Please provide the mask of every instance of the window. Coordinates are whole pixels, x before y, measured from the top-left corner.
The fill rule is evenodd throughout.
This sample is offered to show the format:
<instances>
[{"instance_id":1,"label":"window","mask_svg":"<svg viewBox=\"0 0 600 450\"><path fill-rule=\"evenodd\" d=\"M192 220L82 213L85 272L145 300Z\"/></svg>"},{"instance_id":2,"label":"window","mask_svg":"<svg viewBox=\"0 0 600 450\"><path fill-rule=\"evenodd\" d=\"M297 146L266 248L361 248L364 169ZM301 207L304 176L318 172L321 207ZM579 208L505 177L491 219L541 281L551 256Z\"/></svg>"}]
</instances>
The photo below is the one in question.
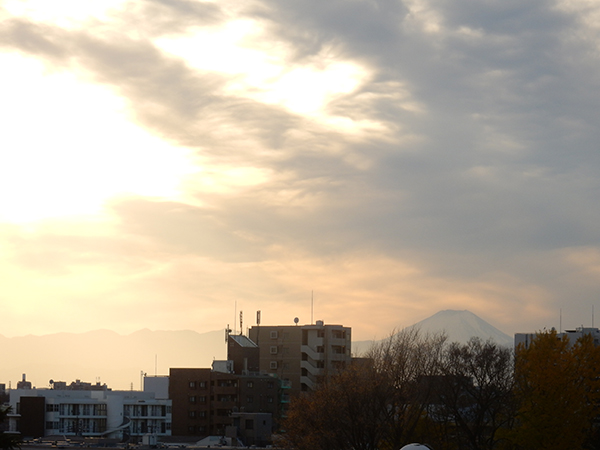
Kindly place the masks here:
<instances>
[{"instance_id":1,"label":"window","mask_svg":"<svg viewBox=\"0 0 600 450\"><path fill-rule=\"evenodd\" d=\"M253 396L247 396L246 401L248 403L253 403Z\"/></svg>"},{"instance_id":2,"label":"window","mask_svg":"<svg viewBox=\"0 0 600 450\"><path fill-rule=\"evenodd\" d=\"M198 402L201 403L206 403L206 396L199 396L198 398Z\"/></svg>"},{"instance_id":3,"label":"window","mask_svg":"<svg viewBox=\"0 0 600 450\"><path fill-rule=\"evenodd\" d=\"M195 419L196 417L196 411L188 411L188 417L191 419Z\"/></svg>"},{"instance_id":4,"label":"window","mask_svg":"<svg viewBox=\"0 0 600 450\"><path fill-rule=\"evenodd\" d=\"M196 403L196 396L189 396L189 403Z\"/></svg>"},{"instance_id":5,"label":"window","mask_svg":"<svg viewBox=\"0 0 600 450\"><path fill-rule=\"evenodd\" d=\"M199 387L203 389L206 388L206 382L204 381L200 381L199 383Z\"/></svg>"},{"instance_id":6,"label":"window","mask_svg":"<svg viewBox=\"0 0 600 450\"><path fill-rule=\"evenodd\" d=\"M270 338L273 339L277 339L278 337L278 332L276 331L271 331L270 334Z\"/></svg>"},{"instance_id":7,"label":"window","mask_svg":"<svg viewBox=\"0 0 600 450\"><path fill-rule=\"evenodd\" d=\"M322 346L317 346L317 350L316 348L317 353L324 353L324 347Z\"/></svg>"},{"instance_id":8,"label":"window","mask_svg":"<svg viewBox=\"0 0 600 450\"><path fill-rule=\"evenodd\" d=\"M277 369L277 361L271 361L270 364L270 369Z\"/></svg>"},{"instance_id":9,"label":"window","mask_svg":"<svg viewBox=\"0 0 600 450\"><path fill-rule=\"evenodd\" d=\"M272 396L268 396L267 398L267 402L269 403L273 403L273 398Z\"/></svg>"},{"instance_id":10,"label":"window","mask_svg":"<svg viewBox=\"0 0 600 450\"><path fill-rule=\"evenodd\" d=\"M267 388L270 389L274 388L274 382L272 381L268 381L267 384Z\"/></svg>"},{"instance_id":11,"label":"window","mask_svg":"<svg viewBox=\"0 0 600 450\"><path fill-rule=\"evenodd\" d=\"M192 389L196 389L196 382L194 381L190 381L189 384L189 388Z\"/></svg>"},{"instance_id":12,"label":"window","mask_svg":"<svg viewBox=\"0 0 600 450\"><path fill-rule=\"evenodd\" d=\"M326 335L325 334L324 330L318 330L317 332L317 336L318 338L322 338Z\"/></svg>"},{"instance_id":13,"label":"window","mask_svg":"<svg viewBox=\"0 0 600 450\"><path fill-rule=\"evenodd\" d=\"M270 349L270 354L277 354L278 349L277 346L271 346Z\"/></svg>"},{"instance_id":14,"label":"window","mask_svg":"<svg viewBox=\"0 0 600 450\"><path fill-rule=\"evenodd\" d=\"M253 388L253 383L252 381L248 381L247 383L247 387L249 388Z\"/></svg>"}]
</instances>

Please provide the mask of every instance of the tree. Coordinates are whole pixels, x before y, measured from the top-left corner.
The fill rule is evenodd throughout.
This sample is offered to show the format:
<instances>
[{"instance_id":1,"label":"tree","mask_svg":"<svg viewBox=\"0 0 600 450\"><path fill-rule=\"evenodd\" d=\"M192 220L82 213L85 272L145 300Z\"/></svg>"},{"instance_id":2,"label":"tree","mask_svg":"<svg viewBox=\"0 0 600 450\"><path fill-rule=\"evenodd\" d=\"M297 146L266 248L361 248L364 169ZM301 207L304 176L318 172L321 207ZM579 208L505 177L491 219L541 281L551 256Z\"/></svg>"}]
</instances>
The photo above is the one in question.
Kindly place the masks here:
<instances>
[{"instance_id":1,"label":"tree","mask_svg":"<svg viewBox=\"0 0 600 450\"><path fill-rule=\"evenodd\" d=\"M425 426L426 412L434 393L434 386L428 383L421 383L424 378L437 376L441 374L443 355L447 338L446 334L422 334L418 328L410 328L395 334L372 349L369 354L375 365L376 370L383 375L385 380L393 389L389 401L389 407L393 414L386 440L387 448L399 448L411 442L420 442L430 441L432 437Z\"/></svg>"},{"instance_id":2,"label":"tree","mask_svg":"<svg viewBox=\"0 0 600 450\"><path fill-rule=\"evenodd\" d=\"M355 364L325 382L313 393L293 399L284 424L287 444L301 450L344 450L351 448L358 450L397 449L408 443L421 440L421 426L428 399L428 393L419 386L419 381L424 374L438 374L445 337L440 335L422 335L416 330L405 330L392 336L370 350L366 358L368 362L359 365Z\"/></svg>"},{"instance_id":3,"label":"tree","mask_svg":"<svg viewBox=\"0 0 600 450\"><path fill-rule=\"evenodd\" d=\"M316 392L293 399L284 424L285 436L288 446L301 450L344 450L351 448L358 450L375 450L384 439L391 416L388 404L392 389L370 363L361 365L353 365L319 386Z\"/></svg>"},{"instance_id":4,"label":"tree","mask_svg":"<svg viewBox=\"0 0 600 450\"><path fill-rule=\"evenodd\" d=\"M558 338L556 330L538 333L528 348L522 346L517 349L515 374L516 380L515 393L520 402L517 417L517 427L514 434L516 444L524 448L542 448L547 449L584 448L589 441L594 429L594 421L597 416L597 412L600 389L600 348L595 346L591 335L585 335L572 346L568 337Z\"/></svg>"},{"instance_id":5,"label":"tree","mask_svg":"<svg viewBox=\"0 0 600 450\"><path fill-rule=\"evenodd\" d=\"M474 337L467 344L451 343L445 351L443 376L437 378L437 419L442 437L442 442L447 446L452 443L459 449L486 450L500 448L506 436L505 432L512 422L514 415L513 386L513 355L511 350L500 346L492 341L484 341Z\"/></svg>"},{"instance_id":6,"label":"tree","mask_svg":"<svg viewBox=\"0 0 600 450\"><path fill-rule=\"evenodd\" d=\"M11 406L4 406L0 405L0 449L7 450L11 450L20 448L21 441L20 436L15 434L9 433L4 430L6 423L7 418L11 411Z\"/></svg>"}]
</instances>

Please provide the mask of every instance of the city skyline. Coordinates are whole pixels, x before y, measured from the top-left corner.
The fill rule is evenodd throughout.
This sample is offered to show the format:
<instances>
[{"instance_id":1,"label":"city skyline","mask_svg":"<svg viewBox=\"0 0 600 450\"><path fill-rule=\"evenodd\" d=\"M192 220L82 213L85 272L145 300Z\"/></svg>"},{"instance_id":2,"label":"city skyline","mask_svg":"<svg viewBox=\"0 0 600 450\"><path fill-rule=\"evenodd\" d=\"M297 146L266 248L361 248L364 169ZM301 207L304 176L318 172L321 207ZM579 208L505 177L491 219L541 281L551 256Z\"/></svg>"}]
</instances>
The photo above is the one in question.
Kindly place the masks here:
<instances>
[{"instance_id":1,"label":"city skyline","mask_svg":"<svg viewBox=\"0 0 600 450\"><path fill-rule=\"evenodd\" d=\"M486 1L392 0L305 1L286 4L277 1L113 0L92 4L70 0L0 0L0 304L3 308L0 334L7 337L108 329L124 335L141 329L210 331L237 324L236 314L244 310L246 324L253 324L256 310L262 310L264 324L287 324L317 320L351 326L355 340L379 338L445 309L470 310L508 334L558 327L591 326L593 307L599 304L600 248L600 156L597 112L600 105L599 5L585 0Z\"/></svg>"}]
</instances>

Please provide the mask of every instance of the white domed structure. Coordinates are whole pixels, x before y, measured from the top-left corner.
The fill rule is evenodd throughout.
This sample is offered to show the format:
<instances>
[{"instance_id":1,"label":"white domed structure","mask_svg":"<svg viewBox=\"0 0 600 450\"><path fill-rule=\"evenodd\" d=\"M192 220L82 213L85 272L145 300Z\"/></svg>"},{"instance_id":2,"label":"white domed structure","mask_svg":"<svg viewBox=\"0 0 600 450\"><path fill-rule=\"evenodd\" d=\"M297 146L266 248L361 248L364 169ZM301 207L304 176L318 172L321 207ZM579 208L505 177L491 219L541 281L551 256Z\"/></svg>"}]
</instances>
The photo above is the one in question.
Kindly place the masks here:
<instances>
[{"instance_id":1,"label":"white domed structure","mask_svg":"<svg viewBox=\"0 0 600 450\"><path fill-rule=\"evenodd\" d=\"M411 443L402 447L400 450L433 450L428 445L424 444L415 443Z\"/></svg>"}]
</instances>

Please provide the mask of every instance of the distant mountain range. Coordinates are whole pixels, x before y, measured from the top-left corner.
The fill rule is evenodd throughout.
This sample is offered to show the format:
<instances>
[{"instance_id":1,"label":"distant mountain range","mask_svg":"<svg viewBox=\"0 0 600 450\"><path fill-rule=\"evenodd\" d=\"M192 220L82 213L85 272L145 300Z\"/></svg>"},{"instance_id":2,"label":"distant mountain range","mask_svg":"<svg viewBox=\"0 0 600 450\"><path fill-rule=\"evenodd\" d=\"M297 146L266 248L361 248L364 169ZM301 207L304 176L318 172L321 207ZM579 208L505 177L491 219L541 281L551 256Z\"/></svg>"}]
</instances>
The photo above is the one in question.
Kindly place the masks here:
<instances>
[{"instance_id":1,"label":"distant mountain range","mask_svg":"<svg viewBox=\"0 0 600 450\"><path fill-rule=\"evenodd\" d=\"M111 389L140 389L141 373L167 375L170 368L199 367L210 367L214 359L221 360L226 358L225 334L223 330L200 333L192 331L153 331L145 329L124 336L105 329L83 333L62 333L40 336L29 336L7 338L0 335L0 382L15 387L24 373L35 387L47 387L50 380L71 382L77 379L84 381L106 383ZM512 346L513 339L469 311L456 311L447 309L411 326L430 333L445 331L450 341L465 342L473 336L493 340L502 345ZM352 342L354 356L363 354L375 341Z\"/></svg>"},{"instance_id":2,"label":"distant mountain range","mask_svg":"<svg viewBox=\"0 0 600 450\"><path fill-rule=\"evenodd\" d=\"M449 342L465 343L473 337L478 337L485 341L490 339L503 346L513 347L513 338L499 330L473 313L467 310L445 310L437 313L407 328L416 328L425 333L433 333L444 332L447 336ZM358 355L364 354L376 341L370 341L360 341L352 343L353 349L353 354Z\"/></svg>"},{"instance_id":3,"label":"distant mountain range","mask_svg":"<svg viewBox=\"0 0 600 450\"><path fill-rule=\"evenodd\" d=\"M61 333L39 336L28 336L8 338L0 336L0 383L5 383L8 389L9 381L14 388L24 373L33 385L39 387L47 387L49 380L72 382L77 379L93 383L99 380L114 389L140 389L140 373L168 375L169 368L200 367L210 367L214 359L223 360L226 356L225 331L213 331L205 333L198 333L194 331L153 331L146 329L127 335L120 335L112 331L100 330L83 333Z\"/></svg>"}]
</instances>

